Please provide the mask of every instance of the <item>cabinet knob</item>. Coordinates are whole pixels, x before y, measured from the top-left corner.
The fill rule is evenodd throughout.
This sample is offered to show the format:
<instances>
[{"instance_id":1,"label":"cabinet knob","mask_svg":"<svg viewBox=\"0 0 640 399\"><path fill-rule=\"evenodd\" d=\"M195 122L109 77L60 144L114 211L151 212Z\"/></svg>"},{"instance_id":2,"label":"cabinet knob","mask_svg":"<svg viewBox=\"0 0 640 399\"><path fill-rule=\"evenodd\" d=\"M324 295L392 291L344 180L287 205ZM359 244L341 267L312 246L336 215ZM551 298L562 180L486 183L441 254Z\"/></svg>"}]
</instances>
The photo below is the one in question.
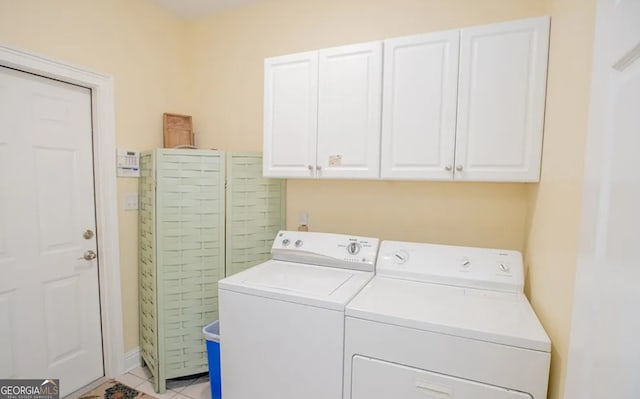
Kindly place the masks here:
<instances>
[{"instance_id":1,"label":"cabinet knob","mask_svg":"<svg viewBox=\"0 0 640 399\"><path fill-rule=\"evenodd\" d=\"M452 165L446 165L445 168L446 171L451 171L452 169Z\"/></svg>"},{"instance_id":2,"label":"cabinet knob","mask_svg":"<svg viewBox=\"0 0 640 399\"><path fill-rule=\"evenodd\" d=\"M311 165L309 165L307 166L308 170L313 171L313 166Z\"/></svg>"},{"instance_id":3,"label":"cabinet knob","mask_svg":"<svg viewBox=\"0 0 640 399\"><path fill-rule=\"evenodd\" d=\"M463 165L460 164L456 166L456 171L460 172L461 171L463 170Z\"/></svg>"},{"instance_id":4,"label":"cabinet knob","mask_svg":"<svg viewBox=\"0 0 640 399\"><path fill-rule=\"evenodd\" d=\"M316 167L317 172L318 170L319 172L322 168L322 166L318 165Z\"/></svg>"}]
</instances>

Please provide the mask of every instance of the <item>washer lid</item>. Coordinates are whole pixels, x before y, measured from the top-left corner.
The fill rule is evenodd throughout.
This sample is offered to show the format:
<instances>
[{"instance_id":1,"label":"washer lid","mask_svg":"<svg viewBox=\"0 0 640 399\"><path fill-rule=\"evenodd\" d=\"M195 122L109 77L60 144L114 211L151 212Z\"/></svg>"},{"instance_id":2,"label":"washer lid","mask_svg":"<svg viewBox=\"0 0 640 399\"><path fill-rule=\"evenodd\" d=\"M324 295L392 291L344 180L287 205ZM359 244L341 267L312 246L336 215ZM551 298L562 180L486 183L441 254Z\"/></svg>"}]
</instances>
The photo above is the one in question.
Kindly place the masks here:
<instances>
[{"instance_id":1,"label":"washer lid","mask_svg":"<svg viewBox=\"0 0 640 399\"><path fill-rule=\"evenodd\" d=\"M346 315L363 319L490 342L539 351L550 352L550 341L524 294L465 288L376 276L346 307Z\"/></svg>"},{"instance_id":2,"label":"washer lid","mask_svg":"<svg viewBox=\"0 0 640 399\"><path fill-rule=\"evenodd\" d=\"M347 302L353 298L366 284L373 277L373 273L347 269L342 269L274 260L271 260L219 281L219 289L233 291L316 306L339 310L343 310Z\"/></svg>"},{"instance_id":3,"label":"washer lid","mask_svg":"<svg viewBox=\"0 0 640 399\"><path fill-rule=\"evenodd\" d=\"M243 284L259 288L282 290L299 293L303 295L311 295L321 297L325 297L330 295L338 288L351 278L352 274L344 273L337 269L333 269L316 267L307 267L304 265L274 261L269 267L263 267L258 269L253 273L249 273L242 281Z\"/></svg>"}]
</instances>

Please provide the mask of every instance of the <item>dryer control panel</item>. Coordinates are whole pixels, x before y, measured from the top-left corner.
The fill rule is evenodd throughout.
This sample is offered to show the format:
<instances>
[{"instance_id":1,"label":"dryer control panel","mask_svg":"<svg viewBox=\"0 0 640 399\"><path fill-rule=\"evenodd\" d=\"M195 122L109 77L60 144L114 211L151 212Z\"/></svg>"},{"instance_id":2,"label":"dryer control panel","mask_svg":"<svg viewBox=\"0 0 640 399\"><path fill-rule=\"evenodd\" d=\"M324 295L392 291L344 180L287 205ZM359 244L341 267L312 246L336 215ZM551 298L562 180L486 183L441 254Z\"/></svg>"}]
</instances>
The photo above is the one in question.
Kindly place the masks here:
<instances>
[{"instance_id":1,"label":"dryer control panel","mask_svg":"<svg viewBox=\"0 0 640 399\"><path fill-rule=\"evenodd\" d=\"M275 238L271 251L273 259L285 261L304 263L371 272L374 271L379 244L379 240L375 238L316 232L280 231Z\"/></svg>"},{"instance_id":2,"label":"dryer control panel","mask_svg":"<svg viewBox=\"0 0 640 399\"><path fill-rule=\"evenodd\" d=\"M522 292L524 285L523 265L521 253L509 250L454 246L391 241L383 241L380 248L376 270L377 275L463 287L512 292Z\"/></svg>"}]
</instances>

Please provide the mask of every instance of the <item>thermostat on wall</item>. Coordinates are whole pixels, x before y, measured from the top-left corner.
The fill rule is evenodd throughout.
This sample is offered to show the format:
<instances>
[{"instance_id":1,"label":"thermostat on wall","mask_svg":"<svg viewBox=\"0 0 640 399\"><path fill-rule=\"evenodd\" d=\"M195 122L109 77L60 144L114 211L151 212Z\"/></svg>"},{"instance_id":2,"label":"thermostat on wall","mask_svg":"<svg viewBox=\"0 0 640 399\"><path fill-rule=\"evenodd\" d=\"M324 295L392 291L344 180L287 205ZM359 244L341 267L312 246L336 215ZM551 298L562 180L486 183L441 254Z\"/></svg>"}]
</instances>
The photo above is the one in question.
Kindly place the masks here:
<instances>
[{"instance_id":1,"label":"thermostat on wall","mask_svg":"<svg viewBox=\"0 0 640 399\"><path fill-rule=\"evenodd\" d=\"M135 151L130 151L121 149L117 149L117 177L140 177L140 172L139 165L140 153Z\"/></svg>"}]
</instances>

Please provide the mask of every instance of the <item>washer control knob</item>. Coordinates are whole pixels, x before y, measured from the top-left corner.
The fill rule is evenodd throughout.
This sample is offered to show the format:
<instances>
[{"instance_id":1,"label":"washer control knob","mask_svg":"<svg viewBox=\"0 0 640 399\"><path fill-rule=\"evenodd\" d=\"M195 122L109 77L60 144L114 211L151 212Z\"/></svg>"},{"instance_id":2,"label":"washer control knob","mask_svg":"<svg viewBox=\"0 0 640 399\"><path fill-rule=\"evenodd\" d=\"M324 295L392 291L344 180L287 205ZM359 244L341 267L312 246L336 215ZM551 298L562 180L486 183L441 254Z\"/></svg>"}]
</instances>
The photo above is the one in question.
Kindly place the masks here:
<instances>
[{"instance_id":1,"label":"washer control knob","mask_svg":"<svg viewBox=\"0 0 640 399\"><path fill-rule=\"evenodd\" d=\"M360 252L361 246L359 243L355 242L351 242L347 247L347 251L350 255L354 255Z\"/></svg>"},{"instance_id":2,"label":"washer control knob","mask_svg":"<svg viewBox=\"0 0 640 399\"><path fill-rule=\"evenodd\" d=\"M502 263L502 261L499 265L500 270L504 272L509 272L510 270L510 265L506 263Z\"/></svg>"},{"instance_id":3,"label":"washer control knob","mask_svg":"<svg viewBox=\"0 0 640 399\"><path fill-rule=\"evenodd\" d=\"M303 241L301 240L296 240L294 244L296 248L298 248L302 246L303 245Z\"/></svg>"},{"instance_id":4,"label":"washer control knob","mask_svg":"<svg viewBox=\"0 0 640 399\"><path fill-rule=\"evenodd\" d=\"M404 250L399 250L393 255L393 259L394 263L398 264L402 264L406 262L409 258L409 254Z\"/></svg>"},{"instance_id":5,"label":"washer control knob","mask_svg":"<svg viewBox=\"0 0 640 399\"><path fill-rule=\"evenodd\" d=\"M290 240L285 238L286 239L283 239L282 244L285 248L286 247L290 244Z\"/></svg>"}]
</instances>

